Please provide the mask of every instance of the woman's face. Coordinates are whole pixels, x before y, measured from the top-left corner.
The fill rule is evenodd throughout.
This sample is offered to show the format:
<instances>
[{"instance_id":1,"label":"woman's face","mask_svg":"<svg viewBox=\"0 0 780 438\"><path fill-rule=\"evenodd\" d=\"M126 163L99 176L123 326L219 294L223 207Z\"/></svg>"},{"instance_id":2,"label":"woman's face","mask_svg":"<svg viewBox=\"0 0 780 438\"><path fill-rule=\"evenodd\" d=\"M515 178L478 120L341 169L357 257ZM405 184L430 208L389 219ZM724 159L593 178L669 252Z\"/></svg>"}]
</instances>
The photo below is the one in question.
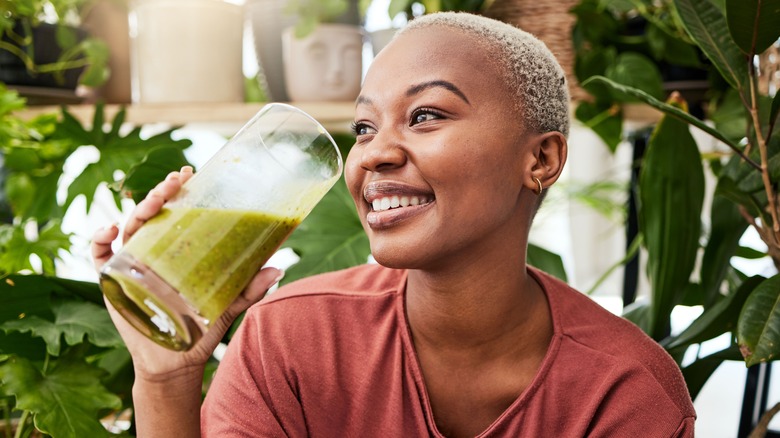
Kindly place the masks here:
<instances>
[{"instance_id":1,"label":"woman's face","mask_svg":"<svg viewBox=\"0 0 780 438\"><path fill-rule=\"evenodd\" d=\"M535 134L526 134L510 97L487 53L468 35L441 26L412 31L399 37L383 50L371 66L356 105L357 140L346 161L347 183L370 241L373 256L382 264L390 267L420 269L436 267L457 257L479 257L480 252L494 249L496 245L523 245L535 197L522 183L528 168L529 145Z\"/></svg>"}]
</instances>

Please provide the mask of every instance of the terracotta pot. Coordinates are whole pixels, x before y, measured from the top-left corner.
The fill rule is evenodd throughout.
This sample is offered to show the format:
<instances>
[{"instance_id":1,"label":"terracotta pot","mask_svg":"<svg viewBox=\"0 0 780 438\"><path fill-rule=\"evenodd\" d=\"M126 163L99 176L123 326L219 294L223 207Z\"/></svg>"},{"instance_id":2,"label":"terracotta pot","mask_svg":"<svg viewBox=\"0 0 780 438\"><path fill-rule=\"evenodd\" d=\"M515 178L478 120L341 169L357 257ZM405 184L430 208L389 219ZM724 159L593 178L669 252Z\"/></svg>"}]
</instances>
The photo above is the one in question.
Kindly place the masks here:
<instances>
[{"instance_id":1,"label":"terracotta pot","mask_svg":"<svg viewBox=\"0 0 780 438\"><path fill-rule=\"evenodd\" d=\"M133 103L178 103L243 102L243 10L241 6L219 0L137 0L131 4L130 21L132 89Z\"/></svg>"},{"instance_id":2,"label":"terracotta pot","mask_svg":"<svg viewBox=\"0 0 780 438\"><path fill-rule=\"evenodd\" d=\"M292 101L352 101L359 95L362 76L362 58L363 36L362 28L354 25L328 24L321 24L308 36L300 39L295 37L292 27L284 30L283 39L284 68L287 92Z\"/></svg>"}]
</instances>

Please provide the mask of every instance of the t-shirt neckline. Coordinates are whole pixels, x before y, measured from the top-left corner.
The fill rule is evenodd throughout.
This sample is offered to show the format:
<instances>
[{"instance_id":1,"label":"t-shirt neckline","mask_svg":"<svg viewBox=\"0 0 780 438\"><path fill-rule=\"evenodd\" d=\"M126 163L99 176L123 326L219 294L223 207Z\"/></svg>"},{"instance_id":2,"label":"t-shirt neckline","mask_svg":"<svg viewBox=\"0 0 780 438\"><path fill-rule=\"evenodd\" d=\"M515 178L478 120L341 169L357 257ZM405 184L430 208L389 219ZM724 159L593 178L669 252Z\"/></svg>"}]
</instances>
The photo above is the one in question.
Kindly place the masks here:
<instances>
[{"instance_id":1,"label":"t-shirt neckline","mask_svg":"<svg viewBox=\"0 0 780 438\"><path fill-rule=\"evenodd\" d=\"M547 299L553 328L553 334L549 345L541 364L529 386L516 398L514 402L483 431L474 438L484 438L488 437L527 405L542 384L551 368L560 347L562 335L558 313L558 304L556 299L550 292L551 286L544 273L530 266L526 270L539 284ZM429 431L435 438L447 438L439 432L436 425L427 389L422 372L422 368L414 345L406 307L406 287L408 276L408 270L403 270L397 287L396 314L403 329L400 331L404 347L410 358L404 365L411 373L417 386L417 391Z\"/></svg>"}]
</instances>

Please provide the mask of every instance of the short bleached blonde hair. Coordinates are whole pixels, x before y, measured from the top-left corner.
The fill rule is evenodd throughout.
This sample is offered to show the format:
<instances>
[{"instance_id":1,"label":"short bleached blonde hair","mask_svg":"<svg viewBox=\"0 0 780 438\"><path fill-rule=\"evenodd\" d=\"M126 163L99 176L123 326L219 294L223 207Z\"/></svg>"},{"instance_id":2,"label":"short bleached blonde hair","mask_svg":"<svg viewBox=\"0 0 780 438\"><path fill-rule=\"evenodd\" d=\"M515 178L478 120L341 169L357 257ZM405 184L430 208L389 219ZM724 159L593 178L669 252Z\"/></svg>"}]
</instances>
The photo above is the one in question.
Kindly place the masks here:
<instances>
[{"instance_id":1,"label":"short bleached blonde hair","mask_svg":"<svg viewBox=\"0 0 780 438\"><path fill-rule=\"evenodd\" d=\"M476 41L487 49L488 53L496 62L508 90L514 94L516 99L516 107L530 128L540 133L556 131L568 136L570 123L569 108L569 95L566 77L563 70L551 52L544 43L531 34L509 24L479 15L457 12L441 12L424 15L411 20L396 36L408 33L418 29L440 26L456 29L474 37Z\"/></svg>"}]
</instances>

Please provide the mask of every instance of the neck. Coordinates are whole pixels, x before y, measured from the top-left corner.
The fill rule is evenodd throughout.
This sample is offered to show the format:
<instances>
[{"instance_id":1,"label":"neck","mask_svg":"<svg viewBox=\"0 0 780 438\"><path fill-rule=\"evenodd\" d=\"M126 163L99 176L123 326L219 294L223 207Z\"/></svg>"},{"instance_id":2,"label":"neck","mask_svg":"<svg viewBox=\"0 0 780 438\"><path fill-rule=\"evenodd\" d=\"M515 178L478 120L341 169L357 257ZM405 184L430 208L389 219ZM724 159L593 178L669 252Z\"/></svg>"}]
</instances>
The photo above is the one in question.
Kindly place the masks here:
<instances>
[{"instance_id":1,"label":"neck","mask_svg":"<svg viewBox=\"0 0 780 438\"><path fill-rule=\"evenodd\" d=\"M448 263L446 268L431 270L410 270L407 285L407 311L412 333L418 348L422 347L445 351L463 351L474 355L504 352L509 344L513 349L540 348L545 351L552 332L546 298L542 289L527 272L524 252L514 251L521 254L496 254L492 251L484 254L476 254L459 264Z\"/></svg>"}]
</instances>

